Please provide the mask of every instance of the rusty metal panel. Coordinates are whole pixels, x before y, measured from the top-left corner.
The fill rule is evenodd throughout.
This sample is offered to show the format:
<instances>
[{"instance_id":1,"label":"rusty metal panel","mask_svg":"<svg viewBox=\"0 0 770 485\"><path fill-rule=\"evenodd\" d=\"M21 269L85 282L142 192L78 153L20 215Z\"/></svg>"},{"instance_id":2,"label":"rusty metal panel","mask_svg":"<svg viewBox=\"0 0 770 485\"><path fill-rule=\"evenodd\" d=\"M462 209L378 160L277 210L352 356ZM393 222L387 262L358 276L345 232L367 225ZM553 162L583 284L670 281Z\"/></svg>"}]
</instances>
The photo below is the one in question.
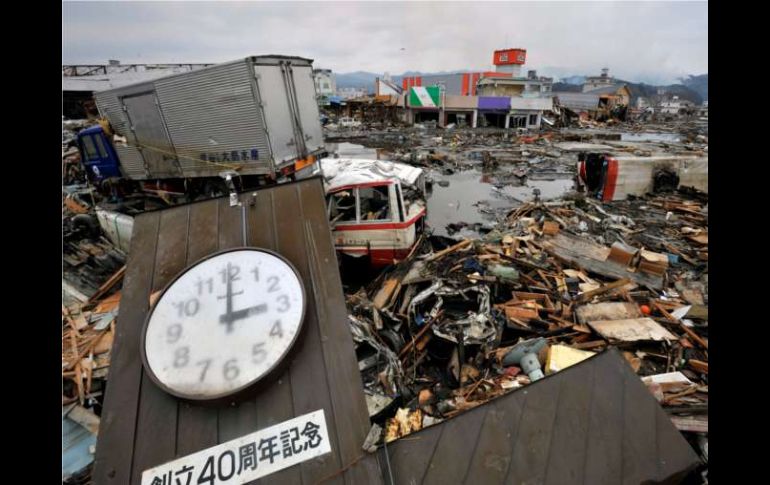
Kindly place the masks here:
<instances>
[{"instance_id":1,"label":"rusty metal panel","mask_svg":"<svg viewBox=\"0 0 770 485\"><path fill-rule=\"evenodd\" d=\"M94 477L94 484L139 484L143 470L286 420L310 410L324 409L333 452L261 479L258 483L329 483L334 484L383 483L376 455L367 456L361 448L370 426L352 339L346 322L346 308L331 235L324 208L324 194L320 178L313 178L239 195L247 211L244 226L240 207L230 207L226 197L139 215L136 219L123 291L124 308L118 320L111 373L98 441ZM139 353L139 334L149 309L149 296L162 288L170 278L197 260L222 249L243 245L247 245L273 250L288 258L301 274L309 300L303 339L291 356L286 371L264 390L233 405L205 406L180 401L161 391L144 372Z\"/></svg>"},{"instance_id":2,"label":"rusty metal panel","mask_svg":"<svg viewBox=\"0 0 770 485\"><path fill-rule=\"evenodd\" d=\"M389 483L391 473L395 484L438 483L496 484L517 483L559 484L678 483L699 464L699 458L618 351L611 347L606 351L516 391L500 397L440 424L431 426L380 449L378 462L391 464L383 467L383 477Z\"/></svg>"}]
</instances>

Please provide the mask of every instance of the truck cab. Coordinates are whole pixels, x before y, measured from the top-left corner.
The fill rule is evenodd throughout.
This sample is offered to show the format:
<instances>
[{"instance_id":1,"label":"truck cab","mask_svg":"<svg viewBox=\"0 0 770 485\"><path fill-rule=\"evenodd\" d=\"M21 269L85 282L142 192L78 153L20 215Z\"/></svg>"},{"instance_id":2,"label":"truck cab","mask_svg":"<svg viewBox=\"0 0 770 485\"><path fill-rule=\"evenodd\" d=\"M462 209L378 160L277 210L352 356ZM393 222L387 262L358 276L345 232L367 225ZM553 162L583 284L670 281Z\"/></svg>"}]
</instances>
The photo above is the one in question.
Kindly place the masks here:
<instances>
[{"instance_id":1,"label":"truck cab","mask_svg":"<svg viewBox=\"0 0 770 485\"><path fill-rule=\"evenodd\" d=\"M87 176L91 182L99 182L108 178L121 176L118 157L113 146L101 125L96 125L80 131L77 136L77 143L83 165L85 167Z\"/></svg>"}]
</instances>

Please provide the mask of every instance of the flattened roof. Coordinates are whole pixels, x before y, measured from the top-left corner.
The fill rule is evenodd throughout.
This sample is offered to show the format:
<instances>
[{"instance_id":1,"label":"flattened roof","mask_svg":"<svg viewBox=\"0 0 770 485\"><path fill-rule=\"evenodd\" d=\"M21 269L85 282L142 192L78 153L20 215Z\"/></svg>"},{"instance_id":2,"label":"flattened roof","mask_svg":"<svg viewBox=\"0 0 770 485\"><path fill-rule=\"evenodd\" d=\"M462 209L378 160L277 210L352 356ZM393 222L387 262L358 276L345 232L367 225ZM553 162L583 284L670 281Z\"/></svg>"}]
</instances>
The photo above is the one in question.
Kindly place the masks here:
<instances>
[{"instance_id":1,"label":"flattened roof","mask_svg":"<svg viewBox=\"0 0 770 485\"><path fill-rule=\"evenodd\" d=\"M611 349L439 424L429 427L379 449L384 478L391 472L394 484L461 483L500 484L516 483L561 484L607 484L676 483L700 462L698 457L645 386L617 350Z\"/></svg>"},{"instance_id":2,"label":"flattened roof","mask_svg":"<svg viewBox=\"0 0 770 485\"><path fill-rule=\"evenodd\" d=\"M587 110L592 111L598 109L599 99L599 95L592 93L557 92L554 92L553 95L558 98L559 105L565 107L575 110Z\"/></svg>"},{"instance_id":3,"label":"flattened roof","mask_svg":"<svg viewBox=\"0 0 770 485\"><path fill-rule=\"evenodd\" d=\"M320 161L327 191L350 185L391 180L395 179L400 181L402 185L409 186L414 185L423 172L421 168L402 163L380 160L345 158L325 158Z\"/></svg>"}]
</instances>

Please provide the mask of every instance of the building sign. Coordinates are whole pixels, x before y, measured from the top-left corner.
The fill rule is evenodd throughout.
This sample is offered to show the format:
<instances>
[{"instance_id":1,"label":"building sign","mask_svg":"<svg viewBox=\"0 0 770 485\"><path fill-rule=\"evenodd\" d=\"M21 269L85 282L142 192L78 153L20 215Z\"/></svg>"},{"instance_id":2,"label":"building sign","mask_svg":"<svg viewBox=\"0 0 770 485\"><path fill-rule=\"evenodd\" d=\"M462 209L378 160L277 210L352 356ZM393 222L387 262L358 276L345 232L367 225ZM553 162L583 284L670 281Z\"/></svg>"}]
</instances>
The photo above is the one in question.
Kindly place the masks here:
<instances>
[{"instance_id":1,"label":"building sign","mask_svg":"<svg viewBox=\"0 0 770 485\"><path fill-rule=\"evenodd\" d=\"M255 432L250 434L144 471L142 475L141 485L241 485L319 456L332 452L323 410L318 410L313 412Z\"/></svg>"},{"instance_id":2,"label":"building sign","mask_svg":"<svg viewBox=\"0 0 770 485\"><path fill-rule=\"evenodd\" d=\"M409 105L412 107L438 107L440 104L440 87L436 86L429 87L414 87L410 88L409 101Z\"/></svg>"}]
</instances>

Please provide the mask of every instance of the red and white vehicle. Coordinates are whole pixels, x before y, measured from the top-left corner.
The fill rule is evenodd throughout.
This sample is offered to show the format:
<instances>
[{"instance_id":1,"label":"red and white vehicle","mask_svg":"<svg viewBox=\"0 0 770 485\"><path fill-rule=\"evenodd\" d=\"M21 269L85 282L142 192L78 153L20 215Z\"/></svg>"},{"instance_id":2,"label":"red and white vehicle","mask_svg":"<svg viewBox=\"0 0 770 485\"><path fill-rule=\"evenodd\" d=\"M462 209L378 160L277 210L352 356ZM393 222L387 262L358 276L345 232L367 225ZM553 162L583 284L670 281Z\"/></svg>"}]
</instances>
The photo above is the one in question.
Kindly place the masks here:
<instances>
[{"instance_id":1,"label":"red and white vehicle","mask_svg":"<svg viewBox=\"0 0 770 485\"><path fill-rule=\"evenodd\" d=\"M353 257L368 257L372 266L385 266L403 259L410 253L423 229L426 212L424 172L421 168L401 163L379 160L340 158L325 158L320 161L324 178L328 212L335 248L342 254Z\"/></svg>"},{"instance_id":2,"label":"red and white vehicle","mask_svg":"<svg viewBox=\"0 0 770 485\"><path fill-rule=\"evenodd\" d=\"M606 152L590 152L578 154L577 174L578 188L603 201L625 200L629 195L639 196L656 191L658 185L667 185L672 188L691 187L708 194L708 157L666 154L643 157L639 156L617 155Z\"/></svg>"}]
</instances>

